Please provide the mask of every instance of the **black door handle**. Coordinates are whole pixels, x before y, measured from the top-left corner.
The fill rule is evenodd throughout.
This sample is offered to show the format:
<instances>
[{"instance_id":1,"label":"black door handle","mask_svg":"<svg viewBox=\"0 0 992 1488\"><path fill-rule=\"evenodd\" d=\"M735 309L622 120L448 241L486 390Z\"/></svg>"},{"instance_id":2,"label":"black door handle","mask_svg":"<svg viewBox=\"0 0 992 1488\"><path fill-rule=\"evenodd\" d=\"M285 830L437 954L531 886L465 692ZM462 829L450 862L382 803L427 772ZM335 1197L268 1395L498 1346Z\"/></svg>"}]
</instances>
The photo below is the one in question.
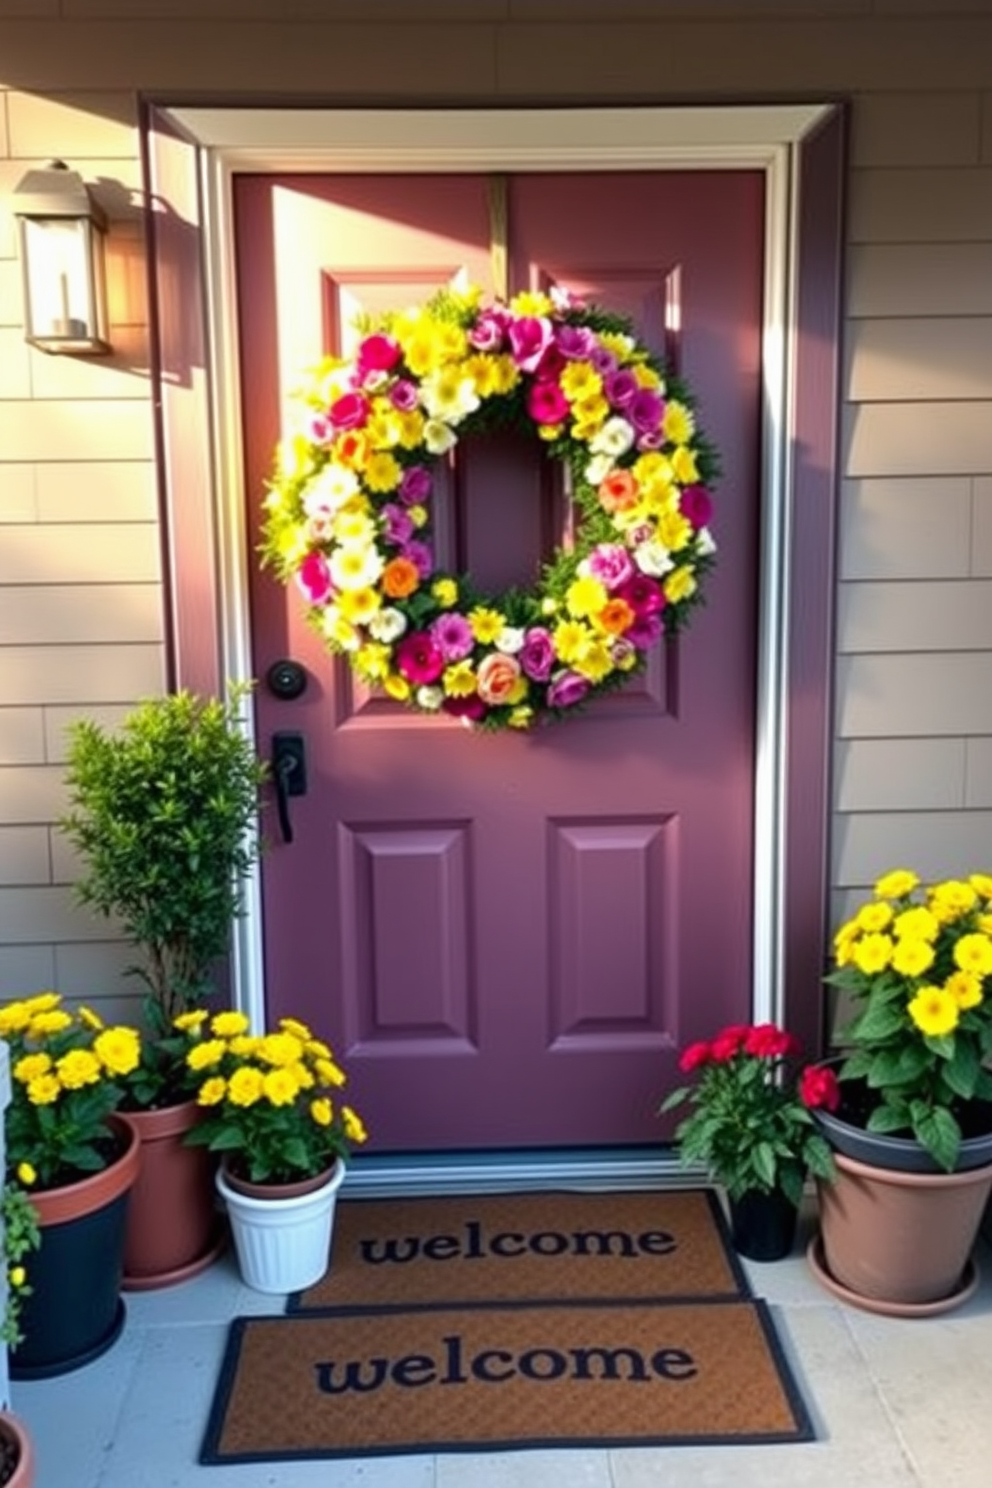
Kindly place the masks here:
<instances>
[{"instance_id":1,"label":"black door handle","mask_svg":"<svg viewBox=\"0 0 992 1488\"><path fill-rule=\"evenodd\" d=\"M296 732L278 732L272 735L272 770L276 793L277 810L283 842L290 843L295 840L288 802L291 797L305 795L307 791L306 753L303 734Z\"/></svg>"}]
</instances>

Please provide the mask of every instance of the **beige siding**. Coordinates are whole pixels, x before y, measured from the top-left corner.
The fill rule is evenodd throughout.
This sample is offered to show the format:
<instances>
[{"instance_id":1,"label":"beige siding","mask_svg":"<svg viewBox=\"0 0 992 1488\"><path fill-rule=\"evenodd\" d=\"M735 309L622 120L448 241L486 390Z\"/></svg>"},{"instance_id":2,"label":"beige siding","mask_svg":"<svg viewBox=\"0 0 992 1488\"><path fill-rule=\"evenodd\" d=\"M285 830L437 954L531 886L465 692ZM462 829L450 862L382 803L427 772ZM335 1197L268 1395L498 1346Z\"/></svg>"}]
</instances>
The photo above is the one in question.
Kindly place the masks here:
<instances>
[{"instance_id":1,"label":"beige siding","mask_svg":"<svg viewBox=\"0 0 992 1488\"><path fill-rule=\"evenodd\" d=\"M936 873L992 864L992 3L989 0L631 0L0 0L0 995L55 981L72 997L136 994L112 930L71 904L72 860L55 829L67 722L84 714L116 722L132 701L163 686L163 633L136 99L141 89L245 98L254 92L352 102L608 103L842 97L852 99L843 360L833 881L836 913L883 868L902 861ZM88 361L46 357L23 346L20 277L8 193L30 163L62 156L92 181L111 218L112 357Z\"/></svg>"}]
</instances>

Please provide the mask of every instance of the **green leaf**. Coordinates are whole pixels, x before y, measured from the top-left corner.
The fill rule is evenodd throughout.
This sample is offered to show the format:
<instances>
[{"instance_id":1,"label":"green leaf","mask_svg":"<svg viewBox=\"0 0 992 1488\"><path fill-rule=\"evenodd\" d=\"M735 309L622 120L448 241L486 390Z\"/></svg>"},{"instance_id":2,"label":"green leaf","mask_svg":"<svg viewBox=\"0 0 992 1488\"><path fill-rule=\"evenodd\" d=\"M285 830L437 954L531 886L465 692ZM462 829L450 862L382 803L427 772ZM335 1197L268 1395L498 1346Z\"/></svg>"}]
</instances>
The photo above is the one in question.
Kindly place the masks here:
<instances>
[{"instance_id":1,"label":"green leaf","mask_svg":"<svg viewBox=\"0 0 992 1488\"><path fill-rule=\"evenodd\" d=\"M768 1141L760 1142L753 1148L751 1156L755 1170L768 1188L774 1187L776 1178L776 1160L773 1147Z\"/></svg>"},{"instance_id":2,"label":"green leaf","mask_svg":"<svg viewBox=\"0 0 992 1488\"><path fill-rule=\"evenodd\" d=\"M941 1168L948 1172L954 1171L960 1150L961 1130L953 1116L944 1107L933 1107L913 1125L918 1139Z\"/></svg>"}]
</instances>

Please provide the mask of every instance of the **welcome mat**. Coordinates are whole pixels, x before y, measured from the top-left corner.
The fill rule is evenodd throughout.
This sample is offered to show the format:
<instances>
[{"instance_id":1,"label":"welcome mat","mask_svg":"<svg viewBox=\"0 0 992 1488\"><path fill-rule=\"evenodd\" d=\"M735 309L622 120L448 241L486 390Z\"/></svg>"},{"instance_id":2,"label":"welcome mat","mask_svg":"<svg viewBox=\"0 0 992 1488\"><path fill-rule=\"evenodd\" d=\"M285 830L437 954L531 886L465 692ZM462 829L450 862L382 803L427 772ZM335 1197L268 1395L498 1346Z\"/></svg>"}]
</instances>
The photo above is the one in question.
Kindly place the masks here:
<instances>
[{"instance_id":1,"label":"welcome mat","mask_svg":"<svg viewBox=\"0 0 992 1488\"><path fill-rule=\"evenodd\" d=\"M207 1464L538 1447L775 1443L813 1440L811 1420L785 1359L765 1303L752 1298L712 1194L697 1191L659 1194L552 1194L339 1202L330 1272L322 1282L296 1298L285 1317L239 1318L232 1323L199 1461Z\"/></svg>"}]
</instances>

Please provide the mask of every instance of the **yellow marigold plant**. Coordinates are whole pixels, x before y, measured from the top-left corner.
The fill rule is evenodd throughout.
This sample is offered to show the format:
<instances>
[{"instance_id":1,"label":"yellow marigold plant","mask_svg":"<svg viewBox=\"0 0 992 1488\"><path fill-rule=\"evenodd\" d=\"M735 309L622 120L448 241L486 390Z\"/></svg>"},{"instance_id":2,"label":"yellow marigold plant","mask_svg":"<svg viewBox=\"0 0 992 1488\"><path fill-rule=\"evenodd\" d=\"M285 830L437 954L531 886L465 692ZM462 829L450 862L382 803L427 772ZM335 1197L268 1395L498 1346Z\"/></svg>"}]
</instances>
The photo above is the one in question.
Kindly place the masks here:
<instances>
[{"instance_id":1,"label":"yellow marigold plant","mask_svg":"<svg viewBox=\"0 0 992 1488\"><path fill-rule=\"evenodd\" d=\"M12 1096L6 1119L7 1170L26 1186L49 1190L105 1168L115 1155L115 1145L107 1120L123 1099L125 1079L139 1066L142 1043L137 1029L124 1025L107 1026L84 1010L66 1009L59 993L46 992L0 1005L0 1036L9 1044Z\"/></svg>"},{"instance_id":2,"label":"yellow marigold plant","mask_svg":"<svg viewBox=\"0 0 992 1488\"><path fill-rule=\"evenodd\" d=\"M914 1135L942 1169L954 1169L965 1124L980 1102L992 1101L992 881L992 874L980 872L927 884L911 869L894 869L877 880L873 893L837 931L834 940L834 969L826 981L847 993L855 1013L840 1035L847 1052L839 1073L841 1082L853 1082L866 1128L875 1132Z\"/></svg>"},{"instance_id":3,"label":"yellow marigold plant","mask_svg":"<svg viewBox=\"0 0 992 1488\"><path fill-rule=\"evenodd\" d=\"M200 1042L187 1053L188 1066L200 1080L197 1097L204 1116L187 1138L192 1145L203 1145L225 1156L236 1175L258 1183L286 1183L315 1176L349 1155L352 1146L367 1139L363 1124L355 1109L340 1098L348 1078L329 1047L298 1019L282 1018L274 1029L262 1034L251 1034L248 1019L238 1011L225 1011L208 1018Z\"/></svg>"}]
</instances>

